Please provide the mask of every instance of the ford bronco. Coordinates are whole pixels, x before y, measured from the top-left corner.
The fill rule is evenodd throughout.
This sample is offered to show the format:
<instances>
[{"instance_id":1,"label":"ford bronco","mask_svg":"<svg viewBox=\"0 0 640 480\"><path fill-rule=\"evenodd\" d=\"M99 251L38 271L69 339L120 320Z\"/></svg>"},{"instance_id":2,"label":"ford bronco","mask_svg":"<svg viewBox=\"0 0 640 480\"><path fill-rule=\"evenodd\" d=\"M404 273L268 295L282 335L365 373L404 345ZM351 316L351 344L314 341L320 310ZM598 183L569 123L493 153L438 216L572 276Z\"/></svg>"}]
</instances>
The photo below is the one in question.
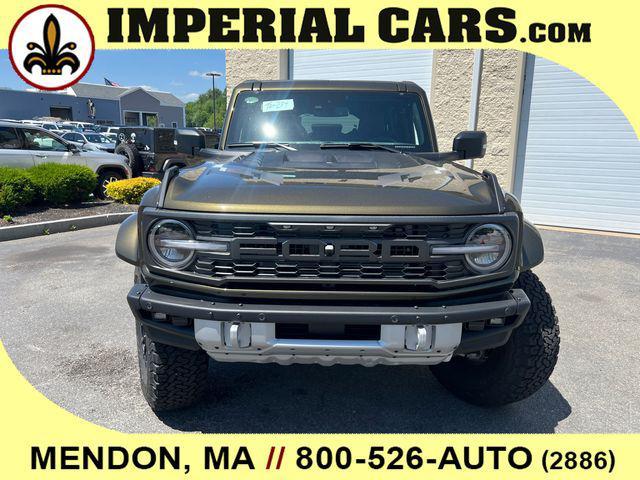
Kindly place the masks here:
<instances>
[{"instance_id":1,"label":"ford bronco","mask_svg":"<svg viewBox=\"0 0 640 480\"><path fill-rule=\"evenodd\" d=\"M239 85L232 93L220 143L204 164L189 168L170 167L160 186L146 192L137 213L122 224L117 237L116 255L135 266L135 283L127 298L135 318L142 391L155 411L186 407L201 398L206 387L210 357L220 362L297 363L378 365L428 365L438 380L454 394L476 405L495 406L523 400L545 384L555 366L559 349L558 321L548 293L531 269L543 261L543 244L535 227L524 219L517 199L502 191L494 174L472 170L456 161L484 157L487 135L478 131L461 132L454 138L452 151L439 151L426 93L411 82L248 81Z\"/></svg>"}]
</instances>

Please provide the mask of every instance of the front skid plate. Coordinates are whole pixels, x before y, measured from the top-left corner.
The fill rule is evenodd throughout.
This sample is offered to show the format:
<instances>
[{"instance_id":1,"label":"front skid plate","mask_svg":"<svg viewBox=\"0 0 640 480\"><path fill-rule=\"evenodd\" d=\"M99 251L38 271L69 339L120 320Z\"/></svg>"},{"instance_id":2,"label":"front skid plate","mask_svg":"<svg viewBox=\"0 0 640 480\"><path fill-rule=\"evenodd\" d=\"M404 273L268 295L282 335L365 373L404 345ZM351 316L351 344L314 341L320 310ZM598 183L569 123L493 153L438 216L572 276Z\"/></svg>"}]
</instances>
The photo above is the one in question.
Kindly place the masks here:
<instances>
[{"instance_id":1,"label":"front skid plate","mask_svg":"<svg viewBox=\"0 0 640 480\"><path fill-rule=\"evenodd\" d=\"M284 339L275 338L275 323L250 323L250 331L244 341L245 347L233 347L229 337L229 322L196 319L194 324L196 341L214 359L220 361L292 364L297 363L312 363L324 365L345 364L358 364L368 366L380 364L392 365L413 364L429 365L448 361L461 341L462 327L461 323L438 325L424 325L428 332L428 342L423 346L421 351L407 349L406 331L415 326L399 325L382 325L380 340L330 340Z\"/></svg>"}]
</instances>

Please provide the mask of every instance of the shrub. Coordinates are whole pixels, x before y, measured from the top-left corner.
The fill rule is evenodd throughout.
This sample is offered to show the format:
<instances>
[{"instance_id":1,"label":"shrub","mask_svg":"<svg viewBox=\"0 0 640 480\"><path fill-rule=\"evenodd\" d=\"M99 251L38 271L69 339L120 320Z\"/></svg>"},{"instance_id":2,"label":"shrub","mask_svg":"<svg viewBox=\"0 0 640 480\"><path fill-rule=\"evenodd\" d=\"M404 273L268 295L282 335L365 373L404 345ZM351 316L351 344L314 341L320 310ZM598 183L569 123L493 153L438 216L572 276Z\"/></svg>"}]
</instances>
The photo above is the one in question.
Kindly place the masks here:
<instances>
[{"instance_id":1,"label":"shrub","mask_svg":"<svg viewBox=\"0 0 640 480\"><path fill-rule=\"evenodd\" d=\"M29 176L35 185L38 197L45 202L55 205L77 203L86 200L92 192L96 189L97 183L97 178L94 172L87 167L78 165L71 165L51 163L47 163L27 169Z\"/></svg>"},{"instance_id":2,"label":"shrub","mask_svg":"<svg viewBox=\"0 0 640 480\"><path fill-rule=\"evenodd\" d=\"M159 180L153 178L139 177L122 180L109 183L106 188L106 192L108 196L117 201L127 204L139 204L145 192L161 183Z\"/></svg>"},{"instance_id":3,"label":"shrub","mask_svg":"<svg viewBox=\"0 0 640 480\"><path fill-rule=\"evenodd\" d=\"M36 190L34 185L27 173L24 169L0 167L0 214L4 215L12 212L16 207L25 206L31 203L35 199Z\"/></svg>"}]
</instances>

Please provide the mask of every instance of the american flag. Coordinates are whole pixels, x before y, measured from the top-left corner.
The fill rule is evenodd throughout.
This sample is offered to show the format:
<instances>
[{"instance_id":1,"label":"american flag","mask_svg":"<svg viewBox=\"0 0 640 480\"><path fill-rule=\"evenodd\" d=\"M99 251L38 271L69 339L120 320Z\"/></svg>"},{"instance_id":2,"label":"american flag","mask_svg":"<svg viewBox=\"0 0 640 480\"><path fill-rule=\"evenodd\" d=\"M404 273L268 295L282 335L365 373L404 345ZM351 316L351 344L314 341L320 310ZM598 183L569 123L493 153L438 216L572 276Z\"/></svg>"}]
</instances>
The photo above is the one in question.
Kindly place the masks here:
<instances>
[{"instance_id":1,"label":"american flag","mask_svg":"<svg viewBox=\"0 0 640 480\"><path fill-rule=\"evenodd\" d=\"M119 87L122 86L117 83L110 80L105 77L103 77L104 79L105 85L110 86Z\"/></svg>"}]
</instances>

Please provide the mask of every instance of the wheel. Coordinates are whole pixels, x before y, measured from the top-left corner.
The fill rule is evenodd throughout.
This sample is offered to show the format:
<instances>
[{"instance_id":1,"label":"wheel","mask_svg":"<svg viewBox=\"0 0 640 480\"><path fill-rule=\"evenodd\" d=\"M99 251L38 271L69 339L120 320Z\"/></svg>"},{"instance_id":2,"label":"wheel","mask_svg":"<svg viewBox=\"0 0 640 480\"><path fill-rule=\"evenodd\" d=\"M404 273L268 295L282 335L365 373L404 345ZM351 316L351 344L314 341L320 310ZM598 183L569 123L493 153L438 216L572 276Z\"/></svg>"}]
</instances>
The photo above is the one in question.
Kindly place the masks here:
<instances>
[{"instance_id":1,"label":"wheel","mask_svg":"<svg viewBox=\"0 0 640 480\"><path fill-rule=\"evenodd\" d=\"M202 398L207 380L208 358L207 354L201 350L195 351L183 349L160 343L149 338L145 331L145 327L137 322L137 336L139 367L142 392L151 409L157 412L182 408L192 405Z\"/></svg>"},{"instance_id":2,"label":"wheel","mask_svg":"<svg viewBox=\"0 0 640 480\"><path fill-rule=\"evenodd\" d=\"M121 143L115 147L114 153L125 156L127 159L127 163L131 169L134 176L138 176L142 173L143 169L143 164L142 159L139 152L135 146L127 143Z\"/></svg>"},{"instance_id":3,"label":"wheel","mask_svg":"<svg viewBox=\"0 0 640 480\"><path fill-rule=\"evenodd\" d=\"M102 199L108 199L109 197L107 194L106 189L107 185L112 182L124 179L125 175L121 172L114 170L107 170L101 172L98 176L98 185L96 190L96 194L97 198Z\"/></svg>"},{"instance_id":4,"label":"wheel","mask_svg":"<svg viewBox=\"0 0 640 480\"><path fill-rule=\"evenodd\" d=\"M531 307L522 324L512 332L510 339L504 346L472 355L454 357L450 362L440 364L431 367L433 374L453 394L470 403L482 406L500 406L519 401L531 396L547 382L557 362L560 342L558 320L550 297L541 281L532 271L521 273L514 287L524 290L531 302Z\"/></svg>"}]
</instances>

